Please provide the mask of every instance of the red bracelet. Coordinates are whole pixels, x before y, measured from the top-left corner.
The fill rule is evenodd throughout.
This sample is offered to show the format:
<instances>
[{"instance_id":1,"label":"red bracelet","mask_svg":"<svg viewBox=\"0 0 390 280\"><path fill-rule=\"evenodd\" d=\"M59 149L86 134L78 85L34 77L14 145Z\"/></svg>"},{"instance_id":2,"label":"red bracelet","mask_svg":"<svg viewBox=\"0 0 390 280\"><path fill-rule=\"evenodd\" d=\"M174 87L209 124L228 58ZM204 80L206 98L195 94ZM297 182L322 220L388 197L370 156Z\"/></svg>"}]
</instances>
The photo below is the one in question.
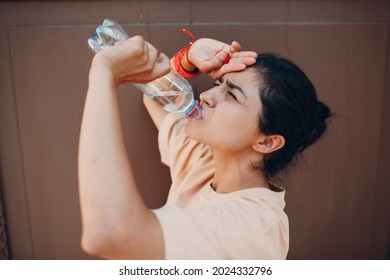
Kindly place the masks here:
<instances>
[{"instance_id":1,"label":"red bracelet","mask_svg":"<svg viewBox=\"0 0 390 280\"><path fill-rule=\"evenodd\" d=\"M198 68L195 68L193 72L187 72L184 68L182 64L182 59L185 54L187 50L186 49L188 48L184 48L175 54L173 62L175 69L179 75L180 74L183 77L188 79L191 78L195 77L201 73ZM189 62L189 63L193 64L190 62Z\"/></svg>"},{"instance_id":2,"label":"red bracelet","mask_svg":"<svg viewBox=\"0 0 390 280\"><path fill-rule=\"evenodd\" d=\"M231 57L229 53L228 53L225 58L223 62L222 61L222 65L227 64L230 60ZM223 49L219 50L213 55L216 56L219 52L223 51L221 50Z\"/></svg>"},{"instance_id":3,"label":"red bracelet","mask_svg":"<svg viewBox=\"0 0 390 280\"><path fill-rule=\"evenodd\" d=\"M193 33L186 29L182 28L181 32L185 32L190 35L192 40L191 41L188 46L182 49L175 54L173 62L174 62L174 66L177 72L183 77L189 79L197 76L201 73L199 69L189 60L188 53L190 48L194 42L194 37ZM191 72L186 71L183 66L182 64L182 60L184 55L185 55L188 63L192 65L192 66L196 68ZM229 53L228 53L222 63L222 65L227 64L230 60L231 57ZM221 53L222 49L217 51L214 55L215 57L220 51Z\"/></svg>"},{"instance_id":4,"label":"red bracelet","mask_svg":"<svg viewBox=\"0 0 390 280\"><path fill-rule=\"evenodd\" d=\"M182 77L187 78L191 78L195 77L201 73L197 67L189 60L188 56L188 52L190 48L194 42L194 35L190 31L183 28L182 28L181 32L185 32L191 36L192 40L187 47L184 48L177 52L174 57L173 63L176 70ZM184 55L185 55L188 62L189 63L195 67L195 69L191 72L186 71L183 66L182 64L182 60Z\"/></svg>"}]
</instances>

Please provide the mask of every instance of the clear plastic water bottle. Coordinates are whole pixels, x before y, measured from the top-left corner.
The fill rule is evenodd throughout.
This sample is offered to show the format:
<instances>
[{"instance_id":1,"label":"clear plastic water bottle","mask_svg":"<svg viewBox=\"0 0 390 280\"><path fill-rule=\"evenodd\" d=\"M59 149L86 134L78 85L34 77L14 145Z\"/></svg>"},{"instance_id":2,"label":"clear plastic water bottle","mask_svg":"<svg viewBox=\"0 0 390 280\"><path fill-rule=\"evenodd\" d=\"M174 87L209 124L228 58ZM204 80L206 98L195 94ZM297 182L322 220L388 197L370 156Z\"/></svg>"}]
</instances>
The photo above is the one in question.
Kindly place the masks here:
<instances>
[{"instance_id":1,"label":"clear plastic water bottle","mask_svg":"<svg viewBox=\"0 0 390 280\"><path fill-rule=\"evenodd\" d=\"M178 74L175 70L171 70L171 72L160 78L145 84L133 84L145 94L160 105L164 110L171 112L185 112L185 115L192 118L199 118L199 114L202 109L198 101L193 99L193 91L189 82ZM105 19L102 24L97 27L96 32L92 37L88 39L88 44L91 50L95 53L112 46L119 41L127 40L129 37L119 24L110 19Z\"/></svg>"}]
</instances>

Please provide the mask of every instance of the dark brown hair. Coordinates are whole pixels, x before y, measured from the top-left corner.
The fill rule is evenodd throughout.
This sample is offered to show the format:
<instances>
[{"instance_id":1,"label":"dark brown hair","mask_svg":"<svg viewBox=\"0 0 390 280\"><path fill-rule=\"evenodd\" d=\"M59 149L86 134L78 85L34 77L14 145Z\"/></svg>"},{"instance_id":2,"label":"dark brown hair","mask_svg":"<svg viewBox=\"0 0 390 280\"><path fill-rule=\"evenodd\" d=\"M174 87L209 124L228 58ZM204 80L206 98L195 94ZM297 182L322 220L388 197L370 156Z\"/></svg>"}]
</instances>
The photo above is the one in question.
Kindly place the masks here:
<instances>
[{"instance_id":1,"label":"dark brown hair","mask_svg":"<svg viewBox=\"0 0 390 280\"><path fill-rule=\"evenodd\" d=\"M262 168L267 177L272 177L281 171L286 169L289 164L293 162L297 155L316 142L327 129L326 119L331 116L330 109L325 104L318 100L315 88L302 70L292 62L280 56L268 53L264 53L259 55L256 62L252 67L256 69L260 75L261 81L259 89L259 93L263 108L262 113L259 117L259 127L260 131L266 134L281 134L285 139L285 143L284 147L266 156Z\"/></svg>"}]
</instances>

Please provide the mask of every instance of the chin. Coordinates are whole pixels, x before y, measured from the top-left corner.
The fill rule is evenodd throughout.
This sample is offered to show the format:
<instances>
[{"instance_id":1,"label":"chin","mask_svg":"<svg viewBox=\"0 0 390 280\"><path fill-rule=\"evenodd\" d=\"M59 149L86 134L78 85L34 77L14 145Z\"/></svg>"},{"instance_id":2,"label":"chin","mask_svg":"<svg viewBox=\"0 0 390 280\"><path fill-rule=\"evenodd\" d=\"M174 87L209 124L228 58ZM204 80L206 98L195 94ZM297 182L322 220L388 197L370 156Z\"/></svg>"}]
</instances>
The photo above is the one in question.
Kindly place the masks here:
<instances>
[{"instance_id":1,"label":"chin","mask_svg":"<svg viewBox=\"0 0 390 280\"><path fill-rule=\"evenodd\" d=\"M195 122L198 122L194 120L189 120L186 125L185 130L186 136L194 140L199 142L204 143L203 138L202 140L202 135L204 135L201 130L200 127L197 127Z\"/></svg>"}]
</instances>

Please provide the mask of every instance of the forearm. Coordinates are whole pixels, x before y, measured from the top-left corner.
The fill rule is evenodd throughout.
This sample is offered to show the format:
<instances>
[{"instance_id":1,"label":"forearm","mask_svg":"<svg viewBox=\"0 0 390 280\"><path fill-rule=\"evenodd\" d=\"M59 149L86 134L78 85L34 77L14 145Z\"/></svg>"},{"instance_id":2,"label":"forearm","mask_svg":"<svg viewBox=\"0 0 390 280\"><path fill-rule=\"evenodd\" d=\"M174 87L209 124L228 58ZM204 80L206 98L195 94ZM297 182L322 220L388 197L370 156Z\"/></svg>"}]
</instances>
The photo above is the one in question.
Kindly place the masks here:
<instances>
[{"instance_id":1,"label":"forearm","mask_svg":"<svg viewBox=\"0 0 390 280\"><path fill-rule=\"evenodd\" d=\"M125 234L128 238L132 238L132 233L140 229L140 221L146 216L150 215L149 211L145 205L138 191L127 155L122 131L115 85L113 80L110 76L110 72L103 67L93 67L90 74L89 85L82 123L79 150L79 182L83 229L83 242L85 247L93 247L97 245L85 244L89 242L101 244L103 239L107 238L104 242L110 239L107 235L117 237L119 241Z\"/></svg>"},{"instance_id":2,"label":"forearm","mask_svg":"<svg viewBox=\"0 0 390 280\"><path fill-rule=\"evenodd\" d=\"M164 119L168 114L168 112L162 109L163 108L159 105L149 97L146 95L144 95L143 98L143 102L153 122L158 130L159 130L162 123Z\"/></svg>"}]
</instances>

